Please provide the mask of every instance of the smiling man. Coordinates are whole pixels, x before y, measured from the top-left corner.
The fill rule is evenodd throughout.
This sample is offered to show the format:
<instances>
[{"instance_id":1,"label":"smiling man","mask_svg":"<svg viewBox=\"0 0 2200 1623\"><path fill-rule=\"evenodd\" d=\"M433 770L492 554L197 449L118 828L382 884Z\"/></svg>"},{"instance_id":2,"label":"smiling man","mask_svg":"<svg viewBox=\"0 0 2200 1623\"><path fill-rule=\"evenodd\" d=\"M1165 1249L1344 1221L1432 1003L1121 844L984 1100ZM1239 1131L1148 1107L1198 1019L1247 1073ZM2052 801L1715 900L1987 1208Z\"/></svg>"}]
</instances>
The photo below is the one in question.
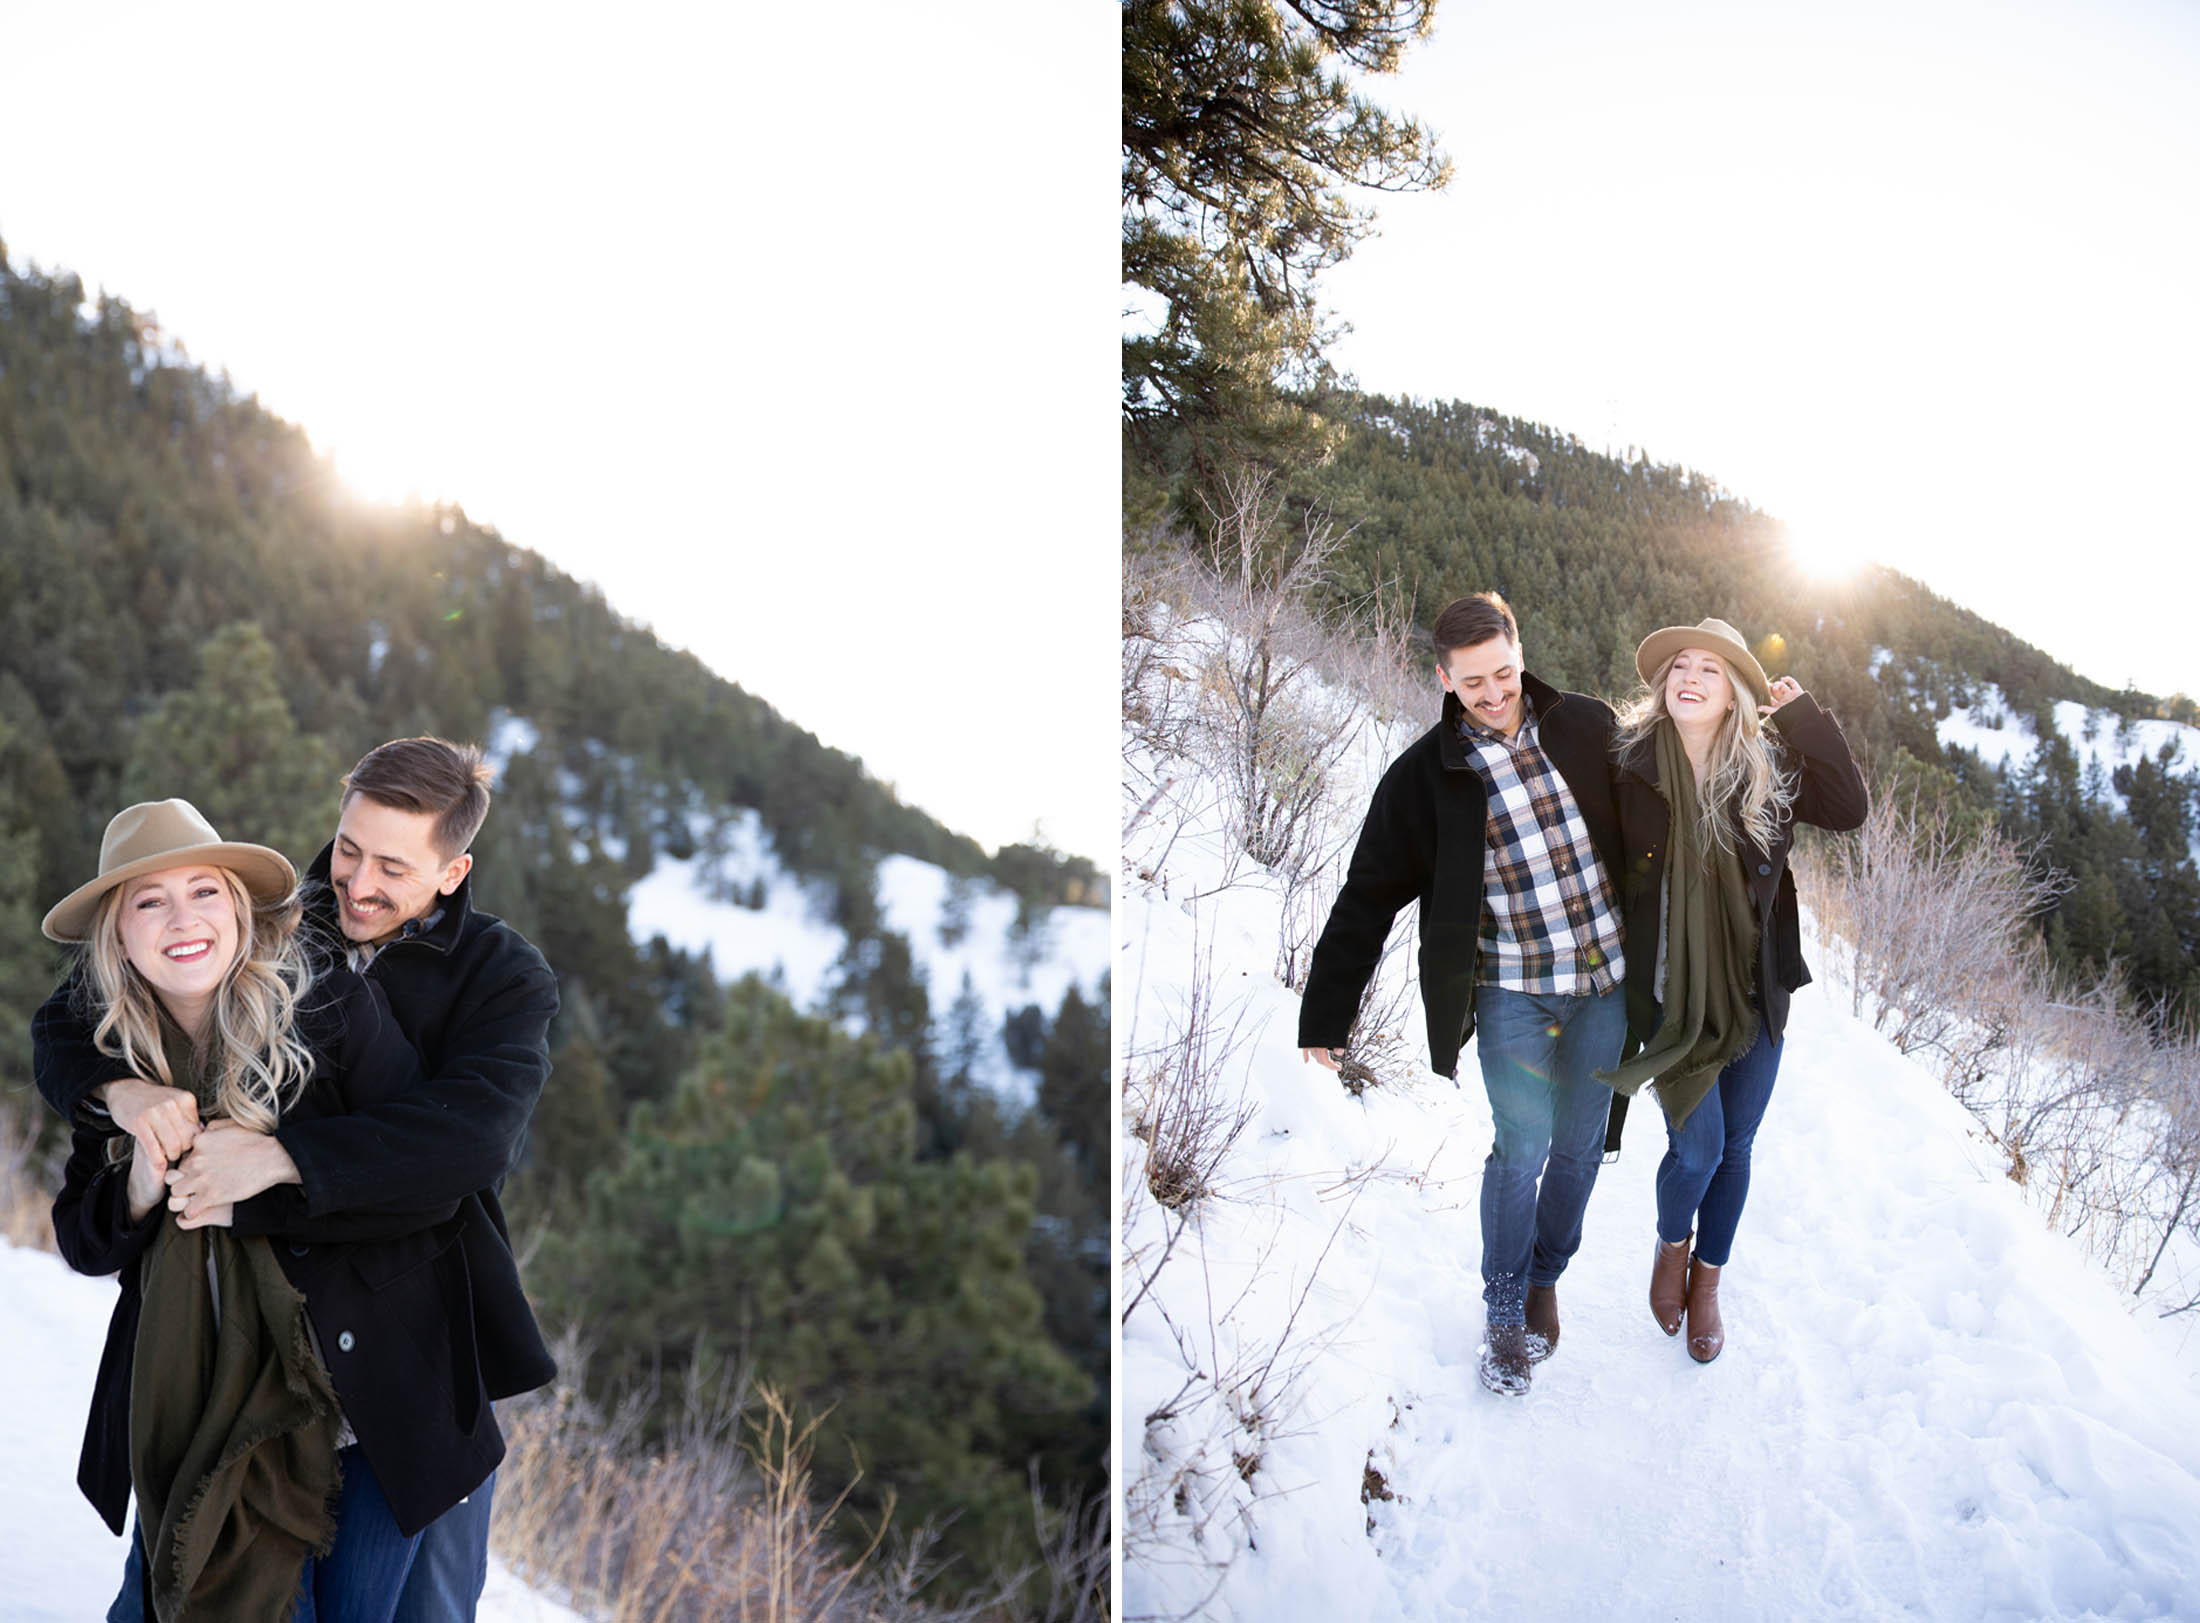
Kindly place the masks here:
<instances>
[{"instance_id":1,"label":"smiling man","mask_svg":"<svg viewBox=\"0 0 2200 1623\"><path fill-rule=\"evenodd\" d=\"M1525 671L1516 620L1496 592L1455 599L1431 627L1443 715L1385 771L1311 964L1300 1017L1301 1056L1336 1071L1397 912L1419 901L1420 981L1433 1069L1455 1080L1459 1051L1473 1035L1495 1126L1480 1197L1486 1337L1478 1372L1489 1390L1514 1396L1529 1390L1532 1364L1554 1352L1560 1335L1555 1283L1580 1243L1584 1210L1598 1172L1611 1091L1592 1074L1618 1061L1625 1025L1620 907L1611 878L1622 860L1612 790L1613 711L1600 700L1551 688Z\"/></svg>"},{"instance_id":2,"label":"smiling man","mask_svg":"<svg viewBox=\"0 0 2200 1623\"><path fill-rule=\"evenodd\" d=\"M269 1135L220 1121L200 1125L194 1096L121 1074L114 1059L98 1052L69 982L33 1018L34 1073L42 1096L67 1118L84 1109L102 1113L168 1170L171 1208L184 1226L229 1220L238 1232L282 1236L309 1217L321 1226L344 1213L459 1205L449 1235L471 1278L485 1396L499 1399L544 1384L555 1371L522 1292L496 1190L518 1158L532 1111L549 1072L547 1029L560 1004L554 975L538 950L508 924L471 906L472 841L488 812L490 771L478 748L414 737L377 746L345 777L336 836L308 868L300 893L309 921L382 987L395 1019L420 1056L427 1080L416 1091L363 1112L281 1124ZM392 1623L452 1623L473 1617L484 1579L493 1476L424 1532ZM133 1538L123 1589L108 1616L132 1623L141 1615L139 1546Z\"/></svg>"}]
</instances>

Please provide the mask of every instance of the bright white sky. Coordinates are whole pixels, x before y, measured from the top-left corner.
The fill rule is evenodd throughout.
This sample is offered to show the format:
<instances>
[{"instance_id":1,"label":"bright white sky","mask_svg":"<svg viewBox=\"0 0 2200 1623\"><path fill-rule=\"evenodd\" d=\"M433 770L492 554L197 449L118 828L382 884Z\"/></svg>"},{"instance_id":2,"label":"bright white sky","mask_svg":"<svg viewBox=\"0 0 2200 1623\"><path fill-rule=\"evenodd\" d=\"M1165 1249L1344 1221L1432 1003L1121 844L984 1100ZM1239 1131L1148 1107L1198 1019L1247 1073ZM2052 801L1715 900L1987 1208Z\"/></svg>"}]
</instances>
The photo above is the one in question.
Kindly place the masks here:
<instances>
[{"instance_id":1,"label":"bright white sky","mask_svg":"<svg viewBox=\"0 0 2200 1623\"><path fill-rule=\"evenodd\" d=\"M1368 390L1476 403L1703 472L1788 523L1794 544L1829 567L1867 557L1898 567L2108 685L2200 694L2200 521L2190 489L2200 427L2200 7L2138 0L1856 0L1836 5L1737 0L1442 0L1435 33L1375 94L1436 127L1458 173L1443 195L1380 199L1380 233L1325 281L1331 303L1356 329L1335 354Z\"/></svg>"},{"instance_id":2,"label":"bright white sky","mask_svg":"<svg viewBox=\"0 0 2200 1623\"><path fill-rule=\"evenodd\" d=\"M364 493L443 496L603 590L614 607L700 657L988 848L1033 834L1112 868L1116 839L1116 19L1110 7L985 0L947 10L876 0L818 8L702 5L226 4L122 3L13 10L0 56L0 235L15 262L65 267L156 315L192 352L306 430Z\"/></svg>"}]
</instances>

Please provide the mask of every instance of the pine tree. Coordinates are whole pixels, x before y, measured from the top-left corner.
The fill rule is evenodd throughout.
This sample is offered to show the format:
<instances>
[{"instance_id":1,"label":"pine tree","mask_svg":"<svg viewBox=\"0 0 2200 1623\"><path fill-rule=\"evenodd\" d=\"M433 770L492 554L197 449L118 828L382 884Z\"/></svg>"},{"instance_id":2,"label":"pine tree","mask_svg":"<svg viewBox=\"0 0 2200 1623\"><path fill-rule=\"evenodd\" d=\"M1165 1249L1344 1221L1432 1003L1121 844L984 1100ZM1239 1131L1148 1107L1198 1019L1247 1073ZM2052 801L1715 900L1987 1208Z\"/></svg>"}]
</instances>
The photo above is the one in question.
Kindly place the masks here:
<instances>
[{"instance_id":1,"label":"pine tree","mask_svg":"<svg viewBox=\"0 0 2200 1623\"><path fill-rule=\"evenodd\" d=\"M1031 1167L959 1156L935 1163L916 1159L910 1058L795 1011L753 980L733 991L724 1034L709 1041L668 1105L637 1109L620 1164L591 1181L585 1222L548 1240L534 1278L546 1282L550 1313L582 1317L598 1339L597 1378L619 1383L702 1356L735 1358L825 1418L817 1464L821 1485L874 1513L898 1493L901 1526L953 1515L946 1539L974 1581L1003 1556L1032 1554L1024 1452L1032 1422L1055 1427L1092 1398L1092 1382L1046 1337L1043 1303L1023 1271L1037 1182Z\"/></svg>"},{"instance_id":2,"label":"pine tree","mask_svg":"<svg viewBox=\"0 0 2200 1623\"><path fill-rule=\"evenodd\" d=\"M1371 214L1351 202L1346 188L1401 190L1441 187L1451 169L1421 125L1385 112L1353 89L1353 77L1395 72L1406 46L1428 34L1435 0L1122 0L1122 275L1158 311L1150 327L1124 338L1122 383L1124 420L1147 446L1181 435L1196 484L1212 495L1226 472L1248 458L1276 465L1308 460L1327 438L1327 427L1290 392L1326 382L1324 329L1313 283L1371 229Z\"/></svg>"},{"instance_id":3,"label":"pine tree","mask_svg":"<svg viewBox=\"0 0 2200 1623\"><path fill-rule=\"evenodd\" d=\"M269 845L301 864L319 850L333 829L344 768L325 740L300 732L277 676L275 651L255 622L239 622L221 630L202 647L200 678L193 687L170 692L135 728L121 786L125 803L179 797L191 801L225 838Z\"/></svg>"}]
</instances>

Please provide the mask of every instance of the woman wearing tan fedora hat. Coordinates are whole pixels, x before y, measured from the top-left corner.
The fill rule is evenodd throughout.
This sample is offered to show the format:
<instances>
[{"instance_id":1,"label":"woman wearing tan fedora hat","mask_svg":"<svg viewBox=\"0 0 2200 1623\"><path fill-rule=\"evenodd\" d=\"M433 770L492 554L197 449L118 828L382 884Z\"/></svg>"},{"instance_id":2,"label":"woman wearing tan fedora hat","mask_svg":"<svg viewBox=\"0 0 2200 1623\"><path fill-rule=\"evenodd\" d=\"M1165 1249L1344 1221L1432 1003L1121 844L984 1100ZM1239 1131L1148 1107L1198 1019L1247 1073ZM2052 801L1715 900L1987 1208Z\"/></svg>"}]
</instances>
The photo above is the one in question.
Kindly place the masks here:
<instances>
[{"instance_id":1,"label":"woman wearing tan fedora hat","mask_svg":"<svg viewBox=\"0 0 2200 1623\"><path fill-rule=\"evenodd\" d=\"M423 1380L415 1436L352 1436L348 1358L370 1321L417 1349L455 1346L443 1298L418 1290L362 1300L355 1280L418 1274L450 1209L318 1215L281 1236L238 1232L232 1207L195 1222L170 1215L169 1169L201 1131L267 1130L292 1115L352 1110L419 1084L420 1064L372 987L335 956L308 951L290 862L266 847L223 840L188 802L172 800L130 806L108 824L97 875L47 912L44 933L81 949L77 983L99 1046L127 1076L169 1091L135 1137L89 1111L78 1119L53 1218L60 1250L80 1272L118 1275L121 1289L95 1385L78 1483L118 1534L130 1493L137 1495L141 1590L126 1589L116 1608L128 1617L388 1619L418 1536L402 1532L377 1473L419 1476L423 1457L440 1466L451 1503L467 1492L477 1446L452 1419L452 1399Z\"/></svg>"},{"instance_id":2,"label":"woman wearing tan fedora hat","mask_svg":"<svg viewBox=\"0 0 2200 1623\"><path fill-rule=\"evenodd\" d=\"M1811 979L1801 956L1799 916L1788 861L1797 822L1843 831L1862 824L1869 795L1838 726L1790 676L1770 680L1740 633L1724 620L1708 618L1693 626L1667 626L1643 639L1635 661L1646 686L1618 713L1614 796L1628 863L1623 879L1630 1047L1642 1045L1612 1073L1617 1118L1628 1095L1654 1079L1667 1122L1668 1148L1656 1179L1658 1240L1649 1289L1652 1312L1668 1336L1686 1329L1689 1355L1708 1364L1725 1345L1717 1291L1748 1191L1751 1147L1776 1080L1791 992Z\"/></svg>"}]
</instances>

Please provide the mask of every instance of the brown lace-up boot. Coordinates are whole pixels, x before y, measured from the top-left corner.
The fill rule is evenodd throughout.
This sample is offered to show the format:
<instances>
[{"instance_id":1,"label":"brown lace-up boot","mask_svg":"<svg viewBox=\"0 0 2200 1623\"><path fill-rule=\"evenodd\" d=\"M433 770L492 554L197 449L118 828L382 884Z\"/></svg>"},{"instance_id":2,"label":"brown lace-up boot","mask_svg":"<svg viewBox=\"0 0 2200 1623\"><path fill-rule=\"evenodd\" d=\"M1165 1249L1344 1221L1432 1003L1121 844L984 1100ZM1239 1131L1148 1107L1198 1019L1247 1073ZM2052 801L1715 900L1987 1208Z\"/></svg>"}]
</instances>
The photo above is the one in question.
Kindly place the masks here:
<instances>
[{"instance_id":1,"label":"brown lace-up boot","mask_svg":"<svg viewBox=\"0 0 2200 1623\"><path fill-rule=\"evenodd\" d=\"M1528 1353L1531 1363L1540 1362L1554 1353L1560 1337L1560 1326L1555 1285L1544 1286L1530 1285L1526 1296L1525 1313Z\"/></svg>"},{"instance_id":2,"label":"brown lace-up boot","mask_svg":"<svg viewBox=\"0 0 2200 1623\"><path fill-rule=\"evenodd\" d=\"M1650 1308L1661 1329L1669 1336L1677 1335L1681 1327L1686 1299L1691 1236L1678 1243L1659 1242L1655 1253L1649 1291Z\"/></svg>"},{"instance_id":3,"label":"brown lace-up boot","mask_svg":"<svg viewBox=\"0 0 2200 1623\"><path fill-rule=\"evenodd\" d=\"M1709 1363L1719 1356L1724 1344L1723 1324L1717 1300L1717 1290L1722 1268L1692 1259L1689 1268L1686 1295L1687 1343L1690 1356L1700 1363Z\"/></svg>"}]
</instances>

